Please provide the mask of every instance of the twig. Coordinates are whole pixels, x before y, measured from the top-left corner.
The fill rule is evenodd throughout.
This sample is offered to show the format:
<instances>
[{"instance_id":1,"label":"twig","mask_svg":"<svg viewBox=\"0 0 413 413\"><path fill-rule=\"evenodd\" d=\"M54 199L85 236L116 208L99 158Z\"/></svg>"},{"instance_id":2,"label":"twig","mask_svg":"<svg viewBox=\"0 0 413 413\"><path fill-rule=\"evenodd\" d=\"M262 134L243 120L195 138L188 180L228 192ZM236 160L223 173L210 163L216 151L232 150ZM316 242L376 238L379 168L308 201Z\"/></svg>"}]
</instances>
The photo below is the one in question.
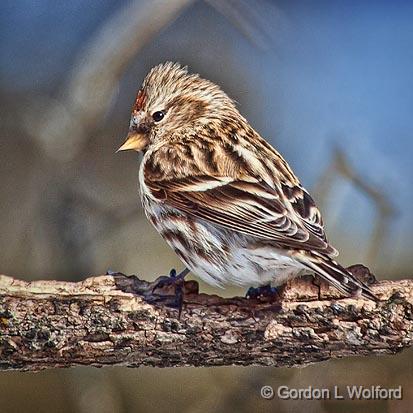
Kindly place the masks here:
<instances>
[{"instance_id":1,"label":"twig","mask_svg":"<svg viewBox=\"0 0 413 413\"><path fill-rule=\"evenodd\" d=\"M311 277L293 281L282 291L280 302L268 302L264 299L222 298L214 295L198 294L196 281L185 282L185 303L181 318L177 318L178 311L171 307L174 297L170 287L156 294L152 292L154 284L121 274L91 277L81 282L43 281L27 282L0 275L0 369L31 370L82 365L102 366L109 365L123 365L133 367L144 365L161 367L176 366L264 365L273 366L297 366L340 357L394 354L413 344L413 280L385 281L372 285L374 292L382 301L377 303L359 298L341 298L336 291L323 285L316 285Z\"/></svg>"},{"instance_id":2,"label":"twig","mask_svg":"<svg viewBox=\"0 0 413 413\"><path fill-rule=\"evenodd\" d=\"M369 198L377 212L374 222L374 226L366 254L365 261L371 263L378 261L380 252L387 234L390 233L388 229L392 219L398 214L389 196L379 188L370 183L361 175L356 170L350 162L344 152L339 148L335 148L332 160L320 178L314 193L318 193L318 203L321 208L325 207L326 199L329 193L332 189L337 178L341 176L350 182L361 193Z\"/></svg>"}]
</instances>

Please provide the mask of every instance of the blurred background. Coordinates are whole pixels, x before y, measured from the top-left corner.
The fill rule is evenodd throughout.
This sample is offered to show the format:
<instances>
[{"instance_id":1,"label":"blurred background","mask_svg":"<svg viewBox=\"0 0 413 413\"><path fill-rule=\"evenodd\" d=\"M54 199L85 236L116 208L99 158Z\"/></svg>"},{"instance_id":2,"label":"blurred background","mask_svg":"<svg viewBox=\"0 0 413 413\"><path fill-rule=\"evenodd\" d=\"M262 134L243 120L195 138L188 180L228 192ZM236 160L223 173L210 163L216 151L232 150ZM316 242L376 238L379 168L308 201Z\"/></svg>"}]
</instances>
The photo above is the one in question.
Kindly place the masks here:
<instances>
[{"instance_id":1,"label":"blurred background","mask_svg":"<svg viewBox=\"0 0 413 413\"><path fill-rule=\"evenodd\" d=\"M323 213L330 241L341 251L341 262L347 265L363 262L380 278L408 278L412 276L413 204L413 3L404 1L323 1L301 2L258 0L149 0L131 1L99 0L60 2L49 0L5 0L0 3L0 198L0 272L29 280L42 278L77 280L112 269L150 280L182 265L143 216L137 192L138 156L133 153L114 154L127 133L131 105L143 77L152 66L167 60L177 61L217 83L238 102L242 115L285 156L303 183L315 197ZM186 412L299 411L305 408L307 412L406 412L413 403L413 351L408 351L393 357L345 359L319 364L302 369L248 368L170 369L78 368L37 373L0 373L0 412L152 412L175 411ZM260 399L261 385L285 385L290 387L363 385L404 386L403 401L285 401ZM219 292L226 295L245 294L238 288ZM203 292L216 291L201 283Z\"/></svg>"}]
</instances>

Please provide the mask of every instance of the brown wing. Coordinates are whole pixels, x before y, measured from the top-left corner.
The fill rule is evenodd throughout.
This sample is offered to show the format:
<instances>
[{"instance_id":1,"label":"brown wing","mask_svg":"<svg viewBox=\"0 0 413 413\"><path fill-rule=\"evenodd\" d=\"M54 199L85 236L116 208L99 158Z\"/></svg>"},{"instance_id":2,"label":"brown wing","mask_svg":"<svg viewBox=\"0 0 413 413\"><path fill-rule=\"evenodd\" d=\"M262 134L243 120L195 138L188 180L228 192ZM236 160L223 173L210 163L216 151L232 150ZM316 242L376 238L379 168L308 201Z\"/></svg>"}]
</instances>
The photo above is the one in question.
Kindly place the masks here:
<instances>
[{"instance_id":1,"label":"brown wing","mask_svg":"<svg viewBox=\"0 0 413 413\"><path fill-rule=\"evenodd\" d=\"M257 238L274 241L282 247L295 249L316 250L328 255L336 255L335 249L328 244L324 232L320 215L310 195L303 189L297 186L292 187L281 185L275 189L257 178L247 177L241 179L203 175L174 179L149 180L147 173L145 182L152 196L170 206L187 213L195 217L204 219L227 229Z\"/></svg>"}]
</instances>

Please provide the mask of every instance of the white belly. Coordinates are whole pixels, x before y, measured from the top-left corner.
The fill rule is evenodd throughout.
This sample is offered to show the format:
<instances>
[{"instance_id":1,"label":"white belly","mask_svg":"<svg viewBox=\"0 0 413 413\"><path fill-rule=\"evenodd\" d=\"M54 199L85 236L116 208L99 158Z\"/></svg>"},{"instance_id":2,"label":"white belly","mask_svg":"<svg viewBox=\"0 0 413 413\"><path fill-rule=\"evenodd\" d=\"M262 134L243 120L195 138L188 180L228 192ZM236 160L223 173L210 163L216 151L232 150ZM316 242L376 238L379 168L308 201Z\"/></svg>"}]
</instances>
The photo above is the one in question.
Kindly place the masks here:
<instances>
[{"instance_id":1,"label":"white belly","mask_svg":"<svg viewBox=\"0 0 413 413\"><path fill-rule=\"evenodd\" d=\"M250 237L213 225L206 221L197 219L191 219L191 225L188 224L188 216L174 209L166 208L145 198L143 204L148 217L158 231L177 254L186 266L196 275L211 285L223 287L227 284L232 284L250 287L269 284L280 285L289 279L299 275L305 269L301 264L288 255L288 251L283 251L271 246L263 246L257 247L257 239Z\"/></svg>"}]
</instances>

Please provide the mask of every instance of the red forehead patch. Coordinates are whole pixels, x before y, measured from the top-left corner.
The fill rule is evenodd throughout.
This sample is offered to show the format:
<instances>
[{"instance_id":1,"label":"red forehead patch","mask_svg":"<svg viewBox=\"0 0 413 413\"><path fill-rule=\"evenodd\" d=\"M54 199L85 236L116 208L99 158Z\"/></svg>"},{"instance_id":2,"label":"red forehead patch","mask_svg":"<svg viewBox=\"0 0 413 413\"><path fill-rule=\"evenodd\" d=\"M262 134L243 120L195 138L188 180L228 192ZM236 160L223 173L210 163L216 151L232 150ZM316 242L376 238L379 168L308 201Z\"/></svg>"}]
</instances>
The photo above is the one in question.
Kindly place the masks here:
<instances>
[{"instance_id":1,"label":"red forehead patch","mask_svg":"<svg viewBox=\"0 0 413 413\"><path fill-rule=\"evenodd\" d=\"M146 96L145 92L141 89L140 89L137 94L135 102L133 109L134 111L138 111L142 110L146 100Z\"/></svg>"}]
</instances>

